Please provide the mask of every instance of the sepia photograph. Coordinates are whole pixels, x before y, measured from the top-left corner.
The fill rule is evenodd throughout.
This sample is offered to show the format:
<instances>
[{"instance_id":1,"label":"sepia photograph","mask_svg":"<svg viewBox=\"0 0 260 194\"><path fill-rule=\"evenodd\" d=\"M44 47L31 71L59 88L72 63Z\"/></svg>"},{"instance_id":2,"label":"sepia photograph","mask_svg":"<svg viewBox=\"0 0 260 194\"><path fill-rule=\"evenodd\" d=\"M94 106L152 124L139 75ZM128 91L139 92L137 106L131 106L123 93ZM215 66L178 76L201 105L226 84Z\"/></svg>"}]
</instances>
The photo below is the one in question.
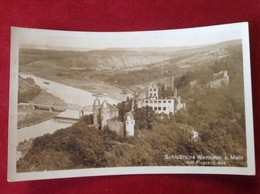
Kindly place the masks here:
<instances>
[{"instance_id":1,"label":"sepia photograph","mask_svg":"<svg viewBox=\"0 0 260 194\"><path fill-rule=\"evenodd\" d=\"M9 130L8 176L10 181L14 181L72 177L130 174L230 174L251 175L255 174L254 142L251 81L248 28L248 23L231 24L187 29L133 32L78 32L32 29L13 27L11 43Z\"/></svg>"}]
</instances>

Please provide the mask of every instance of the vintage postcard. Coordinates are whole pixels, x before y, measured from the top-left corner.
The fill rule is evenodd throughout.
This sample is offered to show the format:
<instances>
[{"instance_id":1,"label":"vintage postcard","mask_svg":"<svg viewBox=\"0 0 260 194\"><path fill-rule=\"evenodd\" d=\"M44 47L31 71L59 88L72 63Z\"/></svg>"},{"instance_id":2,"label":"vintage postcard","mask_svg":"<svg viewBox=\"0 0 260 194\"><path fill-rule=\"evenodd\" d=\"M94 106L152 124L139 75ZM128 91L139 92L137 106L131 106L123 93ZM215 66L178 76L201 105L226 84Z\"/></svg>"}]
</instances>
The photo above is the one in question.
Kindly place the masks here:
<instances>
[{"instance_id":1,"label":"vintage postcard","mask_svg":"<svg viewBox=\"0 0 260 194\"><path fill-rule=\"evenodd\" d=\"M10 96L9 130L8 181L15 181L58 178L108 175L137 174L219 174L255 175L255 167L252 101L248 23L239 23L187 29L134 32L77 32L31 29L13 27L11 35Z\"/></svg>"}]
</instances>

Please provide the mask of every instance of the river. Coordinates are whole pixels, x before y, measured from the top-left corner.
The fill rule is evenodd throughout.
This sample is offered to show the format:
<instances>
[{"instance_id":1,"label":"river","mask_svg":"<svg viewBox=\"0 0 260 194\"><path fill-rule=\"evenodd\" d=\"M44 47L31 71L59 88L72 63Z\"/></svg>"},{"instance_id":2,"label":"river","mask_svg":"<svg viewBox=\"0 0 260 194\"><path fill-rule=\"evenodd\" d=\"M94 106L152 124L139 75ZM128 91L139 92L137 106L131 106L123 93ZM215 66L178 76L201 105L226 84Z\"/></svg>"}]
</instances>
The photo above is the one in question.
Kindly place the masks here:
<instances>
[{"instance_id":1,"label":"river","mask_svg":"<svg viewBox=\"0 0 260 194\"><path fill-rule=\"evenodd\" d=\"M36 76L31 74L19 73L22 78L26 78L30 77L30 78L34 79L36 85L37 85L44 89L49 93L61 99L68 104L73 104L78 105L82 107L86 106L93 105L94 100L96 97L92 95L92 93L76 88L45 79ZM37 124L31 126L18 129L17 136L17 142L19 145L19 142L40 136L49 133L53 133L57 130L61 128L65 128L72 125L68 123L62 123L58 122L51 118L50 120ZM111 104L117 104L117 101L108 97L104 97L101 97L100 100L101 104L103 102L104 98L106 98L107 102ZM66 111L60 114L76 114L70 116L74 117L79 115L78 111Z\"/></svg>"}]
</instances>

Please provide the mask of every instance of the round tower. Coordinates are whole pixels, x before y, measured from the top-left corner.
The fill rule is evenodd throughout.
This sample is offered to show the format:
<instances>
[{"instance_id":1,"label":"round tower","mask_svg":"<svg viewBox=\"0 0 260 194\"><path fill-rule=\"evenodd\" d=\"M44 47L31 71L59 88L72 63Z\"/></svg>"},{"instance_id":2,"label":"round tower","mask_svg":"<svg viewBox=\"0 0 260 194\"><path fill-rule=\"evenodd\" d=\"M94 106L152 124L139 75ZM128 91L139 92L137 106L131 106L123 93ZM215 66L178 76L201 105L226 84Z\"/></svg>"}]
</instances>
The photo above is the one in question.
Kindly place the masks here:
<instances>
[{"instance_id":1,"label":"round tower","mask_svg":"<svg viewBox=\"0 0 260 194\"><path fill-rule=\"evenodd\" d=\"M132 111L131 111L127 113L126 112L125 119L125 135L128 136L134 136L134 127L135 123L134 116Z\"/></svg>"},{"instance_id":2,"label":"round tower","mask_svg":"<svg viewBox=\"0 0 260 194\"><path fill-rule=\"evenodd\" d=\"M93 122L94 126L96 124L98 124L98 117L100 109L100 102L98 98L97 97L94 101L93 108Z\"/></svg>"},{"instance_id":3,"label":"round tower","mask_svg":"<svg viewBox=\"0 0 260 194\"><path fill-rule=\"evenodd\" d=\"M106 100L104 100L101 107L101 130L104 130L104 127L107 126L107 120L110 119L110 115L109 108L108 104Z\"/></svg>"}]
</instances>

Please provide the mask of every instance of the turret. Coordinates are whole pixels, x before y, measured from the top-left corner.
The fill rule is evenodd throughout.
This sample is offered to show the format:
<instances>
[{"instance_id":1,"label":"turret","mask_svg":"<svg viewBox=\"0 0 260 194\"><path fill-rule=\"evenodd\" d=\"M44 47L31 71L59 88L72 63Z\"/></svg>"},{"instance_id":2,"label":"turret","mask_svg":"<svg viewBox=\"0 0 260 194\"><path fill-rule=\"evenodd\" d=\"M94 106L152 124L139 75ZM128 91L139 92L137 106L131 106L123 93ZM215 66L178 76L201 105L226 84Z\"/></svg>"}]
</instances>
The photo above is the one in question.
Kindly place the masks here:
<instances>
[{"instance_id":1,"label":"turret","mask_svg":"<svg viewBox=\"0 0 260 194\"><path fill-rule=\"evenodd\" d=\"M133 112L131 111L125 114L125 135L128 136L134 136L134 129L135 121L134 119Z\"/></svg>"},{"instance_id":2,"label":"turret","mask_svg":"<svg viewBox=\"0 0 260 194\"><path fill-rule=\"evenodd\" d=\"M100 102L98 98L97 97L94 101L93 108L93 124L98 124L98 118L100 106Z\"/></svg>"},{"instance_id":3,"label":"turret","mask_svg":"<svg viewBox=\"0 0 260 194\"><path fill-rule=\"evenodd\" d=\"M101 130L104 130L104 127L107 126L107 120L110 119L110 115L109 108L108 104L106 100L104 100L101 107Z\"/></svg>"},{"instance_id":4,"label":"turret","mask_svg":"<svg viewBox=\"0 0 260 194\"><path fill-rule=\"evenodd\" d=\"M134 127L135 123L134 116L134 104L135 102L133 98L132 104L131 111L125 114L124 121L125 119L125 135L128 136L134 136Z\"/></svg>"}]
</instances>

